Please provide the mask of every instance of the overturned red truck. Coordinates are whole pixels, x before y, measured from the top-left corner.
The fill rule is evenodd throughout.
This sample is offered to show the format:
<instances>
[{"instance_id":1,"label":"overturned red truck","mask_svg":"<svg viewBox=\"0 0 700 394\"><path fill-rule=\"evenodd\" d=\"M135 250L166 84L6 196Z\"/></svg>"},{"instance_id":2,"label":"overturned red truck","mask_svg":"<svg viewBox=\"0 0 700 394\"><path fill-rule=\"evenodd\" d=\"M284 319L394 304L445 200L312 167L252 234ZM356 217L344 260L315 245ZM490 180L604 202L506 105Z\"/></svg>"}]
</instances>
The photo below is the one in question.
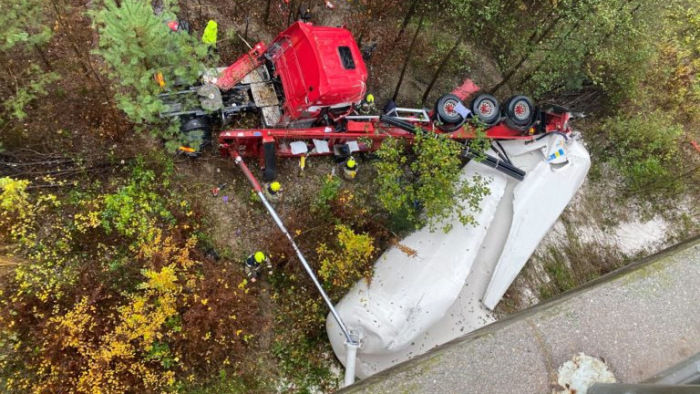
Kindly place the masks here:
<instances>
[{"instance_id":1,"label":"overturned red truck","mask_svg":"<svg viewBox=\"0 0 700 394\"><path fill-rule=\"evenodd\" d=\"M179 117L194 154L210 139L215 124L223 127L217 140L220 153L236 160L280 228L287 236L312 279L316 278L278 216L266 201L260 185L244 163L242 157L259 157L266 179L274 178L277 158L316 155L344 156L377 149L386 137L412 139L418 131L443 134L465 143L464 156L471 157L466 142L475 136L476 127L484 127L486 136L493 141L483 160L471 160L461 169L460 178L468 182L487 181L489 192L472 213L478 225L466 225L454 218L445 219L444 231L433 232L428 227L417 230L384 252L375 264L372 280L359 280L335 307L321 290L332 311L327 320L327 334L338 358L346 365L346 382L353 383L355 375L362 379L494 321L493 310L547 232L582 185L591 163L586 147L572 135L569 110L551 104L536 106L526 96L514 96L501 103L491 95L481 93L470 79L450 93L440 97L432 109L401 108L390 103L381 115L367 115L362 102L367 92L367 72L361 52L348 30L297 22L282 33L268 46L259 42L233 64L203 76L201 85L161 96L168 108L164 115ZM259 128L229 128L243 111L261 114ZM470 210L467 202L457 202Z\"/></svg>"},{"instance_id":2,"label":"overturned red truck","mask_svg":"<svg viewBox=\"0 0 700 394\"><path fill-rule=\"evenodd\" d=\"M275 176L276 158L310 155L345 155L377 149L385 137L412 139L417 127L436 133L447 133L456 140L466 140L472 138L476 122L486 126L486 137L493 139L534 139L538 135L554 131L568 133L570 112L553 105L537 107L526 96L513 96L501 105L492 95L478 93L479 88L469 79L452 92L439 98L432 110L403 108L390 104L384 114L377 116L359 114L358 109L367 92L367 71L361 51L348 30L296 22L267 45L259 42L229 67L210 72L202 78L202 84L183 91L160 95L167 108L162 115L180 117L181 130L190 142L190 151L197 156L201 146L209 142L214 126L224 126L218 137L218 147L221 155L232 156L234 152L245 157L259 157L265 171L264 178L270 179ZM241 112L255 112L261 115L260 128L227 129ZM198 100L185 100L195 95Z\"/></svg>"}]
</instances>

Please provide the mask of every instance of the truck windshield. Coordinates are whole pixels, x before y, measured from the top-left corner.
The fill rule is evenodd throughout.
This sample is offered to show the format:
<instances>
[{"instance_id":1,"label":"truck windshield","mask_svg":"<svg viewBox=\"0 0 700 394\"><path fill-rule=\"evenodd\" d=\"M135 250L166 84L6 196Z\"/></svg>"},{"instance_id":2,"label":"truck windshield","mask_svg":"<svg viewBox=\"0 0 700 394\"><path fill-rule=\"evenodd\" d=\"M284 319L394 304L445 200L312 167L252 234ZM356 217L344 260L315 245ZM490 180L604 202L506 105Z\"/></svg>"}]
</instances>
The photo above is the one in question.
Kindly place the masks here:
<instances>
[{"instance_id":1,"label":"truck windshield","mask_svg":"<svg viewBox=\"0 0 700 394\"><path fill-rule=\"evenodd\" d=\"M338 49L342 64L345 69L352 70L356 68L355 64L350 48L346 46L339 46Z\"/></svg>"}]
</instances>

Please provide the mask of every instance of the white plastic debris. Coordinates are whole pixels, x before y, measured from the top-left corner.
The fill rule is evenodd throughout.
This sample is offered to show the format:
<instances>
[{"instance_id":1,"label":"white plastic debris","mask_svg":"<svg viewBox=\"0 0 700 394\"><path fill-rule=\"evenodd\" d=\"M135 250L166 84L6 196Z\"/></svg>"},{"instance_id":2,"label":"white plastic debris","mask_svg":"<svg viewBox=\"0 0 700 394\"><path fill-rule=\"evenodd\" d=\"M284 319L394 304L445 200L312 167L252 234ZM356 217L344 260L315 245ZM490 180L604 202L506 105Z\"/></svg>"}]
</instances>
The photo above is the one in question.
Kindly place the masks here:
<instances>
[{"instance_id":1,"label":"white plastic debris","mask_svg":"<svg viewBox=\"0 0 700 394\"><path fill-rule=\"evenodd\" d=\"M293 155L303 154L308 153L308 147L306 142L302 141L295 141L290 143L291 151Z\"/></svg>"},{"instance_id":2,"label":"white plastic debris","mask_svg":"<svg viewBox=\"0 0 700 394\"><path fill-rule=\"evenodd\" d=\"M561 391L557 391L556 394L586 394L589 387L596 383L616 383L616 379L613 373L609 369L607 364L598 358L586 355L583 353L578 353L573 359L564 363L558 370L558 384L564 389Z\"/></svg>"}]
</instances>

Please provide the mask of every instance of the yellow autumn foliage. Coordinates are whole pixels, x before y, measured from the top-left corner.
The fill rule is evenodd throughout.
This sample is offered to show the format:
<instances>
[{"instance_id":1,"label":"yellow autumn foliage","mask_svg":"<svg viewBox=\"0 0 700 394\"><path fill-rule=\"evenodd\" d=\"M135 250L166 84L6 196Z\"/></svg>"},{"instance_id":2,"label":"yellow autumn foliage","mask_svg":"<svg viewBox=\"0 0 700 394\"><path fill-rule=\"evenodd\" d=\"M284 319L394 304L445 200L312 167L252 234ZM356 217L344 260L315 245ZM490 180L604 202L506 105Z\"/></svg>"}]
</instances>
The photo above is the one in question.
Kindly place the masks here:
<instances>
[{"instance_id":1,"label":"yellow autumn foliage","mask_svg":"<svg viewBox=\"0 0 700 394\"><path fill-rule=\"evenodd\" d=\"M317 251L321 264L319 274L326 284L333 287L333 292L343 293L352 286L358 279L371 277L371 258L375 250L373 238L367 234L357 234L350 228L344 225L338 225L334 228L337 232L337 246L330 246L324 243L318 246Z\"/></svg>"}]
</instances>

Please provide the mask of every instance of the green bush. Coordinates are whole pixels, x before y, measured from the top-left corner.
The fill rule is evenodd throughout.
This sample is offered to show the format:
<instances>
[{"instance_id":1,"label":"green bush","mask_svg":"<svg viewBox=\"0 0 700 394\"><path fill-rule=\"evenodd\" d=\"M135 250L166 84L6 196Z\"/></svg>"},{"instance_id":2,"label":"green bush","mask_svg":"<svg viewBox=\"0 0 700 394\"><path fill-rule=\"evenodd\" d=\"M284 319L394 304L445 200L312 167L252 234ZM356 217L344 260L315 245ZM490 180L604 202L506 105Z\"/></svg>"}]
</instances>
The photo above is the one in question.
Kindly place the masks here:
<instances>
[{"instance_id":1,"label":"green bush","mask_svg":"<svg viewBox=\"0 0 700 394\"><path fill-rule=\"evenodd\" d=\"M340 178L329 173L324 179L318 194L315 200L312 208L316 211L324 213L328 213L330 210L330 203L338 197L341 184Z\"/></svg>"},{"instance_id":2,"label":"green bush","mask_svg":"<svg viewBox=\"0 0 700 394\"><path fill-rule=\"evenodd\" d=\"M488 192L487 181L478 177L471 180L460 179L461 165L459 155L463 146L445 135L424 132L418 129L411 148L415 154L411 159L403 153L405 149L402 142L389 138L385 140L377 153L382 160L374 165L379 173L375 180L378 190L378 199L382 206L392 215L404 212L408 220L413 222L418 227L426 223L434 230L443 221L443 230L448 232L451 227L450 219L457 219L464 224L476 224L473 213L478 211L480 202ZM425 214L425 220L420 219L419 212Z\"/></svg>"},{"instance_id":3,"label":"green bush","mask_svg":"<svg viewBox=\"0 0 700 394\"><path fill-rule=\"evenodd\" d=\"M13 246L11 250L21 263L0 277L0 392L174 392L186 383L194 384L210 378L211 368L235 368L254 334L247 327L259 327L257 299L248 291L242 270L227 269L204 258L198 247L199 215L177 187L169 187L172 174L169 161L158 165L139 159L127 179L112 179L115 190L108 192L89 184L85 190L76 190L66 196L28 191L29 181L0 178L0 241Z\"/></svg>"},{"instance_id":4,"label":"green bush","mask_svg":"<svg viewBox=\"0 0 700 394\"><path fill-rule=\"evenodd\" d=\"M414 210L412 206L412 197L414 193L413 185L409 182L405 167L409 158L404 154L405 150L404 141L400 139L388 138L383 141L379 150L377 150L377 155L381 160L373 164L377 171L378 175L375 179L375 183L378 189L377 197L382 207L392 214L404 213L407 221L414 222Z\"/></svg>"},{"instance_id":5,"label":"green bush","mask_svg":"<svg viewBox=\"0 0 700 394\"><path fill-rule=\"evenodd\" d=\"M50 85L60 79L59 75L54 72L43 72L37 65L31 65L30 67L22 71L23 84L16 87L15 95L6 100L2 103L6 110L13 116L20 121L25 119L28 115L26 111L29 104L37 98L41 96L46 96L48 93L46 89Z\"/></svg>"},{"instance_id":6,"label":"green bush","mask_svg":"<svg viewBox=\"0 0 700 394\"><path fill-rule=\"evenodd\" d=\"M43 69L30 60L27 64L21 58L35 52L43 54L43 47L48 44L53 36L51 14L43 11L49 6L42 1L18 0L20 1L4 2L0 8L0 23L3 27L3 33L0 39L0 51L7 55L1 61L4 69L10 78L2 80L4 85L0 103L8 114L21 121L27 117L27 106L38 97L48 95L47 88L54 82L60 79L60 75L47 66ZM0 124L4 123L7 119L1 119Z\"/></svg>"},{"instance_id":7,"label":"green bush","mask_svg":"<svg viewBox=\"0 0 700 394\"><path fill-rule=\"evenodd\" d=\"M156 177L154 171L143 169L143 163L138 163L133 170L129 183L113 194L106 195L104 199L104 209L101 214L102 225L108 234L115 230L121 235L134 238L140 241L142 237L147 236L152 225L153 216L158 216L162 219L170 220L174 217L165 206L163 199L159 196L154 188L156 184ZM166 180L163 187L167 187Z\"/></svg>"},{"instance_id":8,"label":"green bush","mask_svg":"<svg viewBox=\"0 0 700 394\"><path fill-rule=\"evenodd\" d=\"M369 234L363 233L358 234L345 225L338 225L334 228L337 232L337 245L328 245L322 242L316 249L321 265L319 274L327 288L331 289L331 293L341 296L361 278L370 279L372 274L372 258L375 251L374 240Z\"/></svg>"},{"instance_id":9,"label":"green bush","mask_svg":"<svg viewBox=\"0 0 700 394\"><path fill-rule=\"evenodd\" d=\"M608 162L617 168L624 178L625 187L629 193L652 193L664 191L677 190L682 186L681 179L676 176L680 159L679 144L683 131L682 126L676 123L671 115L660 111L631 115L618 116L607 119L601 127L600 136L606 140L603 149L599 149L600 156L597 161Z\"/></svg>"}]
</instances>

